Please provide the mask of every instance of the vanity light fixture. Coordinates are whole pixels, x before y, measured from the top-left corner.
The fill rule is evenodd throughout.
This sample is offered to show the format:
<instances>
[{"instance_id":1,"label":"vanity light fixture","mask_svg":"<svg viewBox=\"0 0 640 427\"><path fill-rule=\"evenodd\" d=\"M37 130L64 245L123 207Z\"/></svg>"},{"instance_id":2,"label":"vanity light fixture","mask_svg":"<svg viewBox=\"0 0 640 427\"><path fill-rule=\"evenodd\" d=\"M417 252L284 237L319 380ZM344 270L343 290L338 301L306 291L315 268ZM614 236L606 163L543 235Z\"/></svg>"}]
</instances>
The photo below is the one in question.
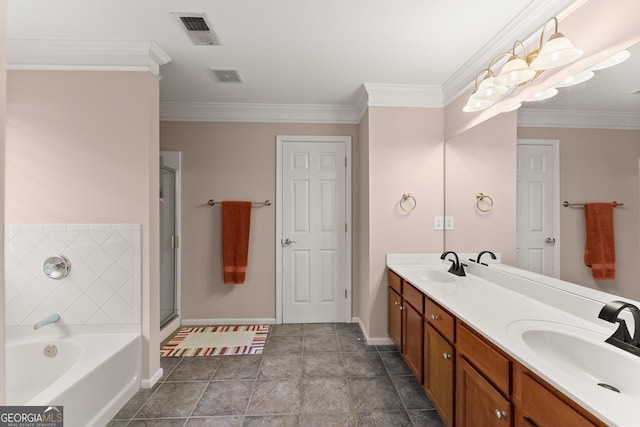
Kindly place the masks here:
<instances>
[{"instance_id":1,"label":"vanity light fixture","mask_svg":"<svg viewBox=\"0 0 640 427\"><path fill-rule=\"evenodd\" d=\"M595 73L589 70L585 70L577 74L569 77L564 80L560 83L555 85L556 88L568 87L582 83L594 77Z\"/></svg>"},{"instance_id":2,"label":"vanity light fixture","mask_svg":"<svg viewBox=\"0 0 640 427\"><path fill-rule=\"evenodd\" d=\"M595 65L590 68L591 71L596 71L611 67L619 64L625 61L630 57L631 53L627 50L623 50L613 55L607 59Z\"/></svg>"},{"instance_id":3,"label":"vanity light fixture","mask_svg":"<svg viewBox=\"0 0 640 427\"><path fill-rule=\"evenodd\" d=\"M558 94L558 90L554 87L552 87L545 90L536 93L531 97L526 100L526 102L534 102L546 100L551 98Z\"/></svg>"},{"instance_id":4,"label":"vanity light fixture","mask_svg":"<svg viewBox=\"0 0 640 427\"><path fill-rule=\"evenodd\" d=\"M519 88L532 82L545 70L563 66L578 59L583 53L581 49L575 47L568 38L558 31L558 19L554 17L546 22L542 29L539 42L539 47L527 55L523 42L516 40L511 51L498 54L490 61L488 67L480 72L476 78L474 91L462 111L468 112L476 112L488 108L503 98L512 94ZM505 56L510 57L497 75L491 70L496 61ZM550 24L554 24L554 33L544 42L547 29ZM519 47L522 51L521 55L517 53Z\"/></svg>"}]
</instances>

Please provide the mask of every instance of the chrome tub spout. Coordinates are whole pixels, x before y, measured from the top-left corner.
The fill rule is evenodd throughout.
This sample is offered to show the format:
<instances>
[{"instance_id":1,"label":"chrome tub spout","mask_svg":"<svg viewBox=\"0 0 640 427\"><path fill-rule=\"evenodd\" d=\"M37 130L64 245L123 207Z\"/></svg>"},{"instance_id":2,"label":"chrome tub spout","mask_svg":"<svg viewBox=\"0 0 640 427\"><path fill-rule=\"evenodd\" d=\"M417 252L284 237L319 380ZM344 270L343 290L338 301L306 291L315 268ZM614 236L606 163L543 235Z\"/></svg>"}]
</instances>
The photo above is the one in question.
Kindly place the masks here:
<instances>
[{"instance_id":1,"label":"chrome tub spout","mask_svg":"<svg viewBox=\"0 0 640 427\"><path fill-rule=\"evenodd\" d=\"M33 328L36 330L44 326L58 322L60 319L60 315L56 313L54 313L42 319L34 324Z\"/></svg>"}]
</instances>

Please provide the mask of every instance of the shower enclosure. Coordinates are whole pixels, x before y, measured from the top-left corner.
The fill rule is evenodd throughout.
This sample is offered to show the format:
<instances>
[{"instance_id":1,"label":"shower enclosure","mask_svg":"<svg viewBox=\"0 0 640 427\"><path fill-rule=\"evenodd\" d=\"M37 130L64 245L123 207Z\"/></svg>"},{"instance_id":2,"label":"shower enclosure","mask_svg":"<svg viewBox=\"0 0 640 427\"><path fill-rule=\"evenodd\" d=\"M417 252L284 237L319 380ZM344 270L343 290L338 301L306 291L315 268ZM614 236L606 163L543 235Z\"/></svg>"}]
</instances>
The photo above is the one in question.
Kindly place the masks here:
<instances>
[{"instance_id":1,"label":"shower enclosure","mask_svg":"<svg viewBox=\"0 0 640 427\"><path fill-rule=\"evenodd\" d=\"M177 248L176 217L176 169L166 166L161 155L160 160L160 328L164 327L178 316L177 295Z\"/></svg>"}]
</instances>

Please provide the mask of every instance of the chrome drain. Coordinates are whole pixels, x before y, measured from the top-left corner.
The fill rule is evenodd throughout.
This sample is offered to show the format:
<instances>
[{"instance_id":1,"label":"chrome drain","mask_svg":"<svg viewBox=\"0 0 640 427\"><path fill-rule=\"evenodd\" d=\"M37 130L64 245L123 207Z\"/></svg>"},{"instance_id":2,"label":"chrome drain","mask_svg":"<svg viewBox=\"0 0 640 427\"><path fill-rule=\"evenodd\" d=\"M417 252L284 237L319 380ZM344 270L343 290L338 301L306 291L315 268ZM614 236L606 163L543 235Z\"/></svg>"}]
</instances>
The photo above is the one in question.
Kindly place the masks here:
<instances>
[{"instance_id":1,"label":"chrome drain","mask_svg":"<svg viewBox=\"0 0 640 427\"><path fill-rule=\"evenodd\" d=\"M57 347L54 345L47 345L43 350L43 354L47 357L51 358L56 356L58 351Z\"/></svg>"},{"instance_id":2,"label":"chrome drain","mask_svg":"<svg viewBox=\"0 0 640 427\"><path fill-rule=\"evenodd\" d=\"M598 383L597 385L614 392L620 393L620 390L617 388L608 384L604 383Z\"/></svg>"}]
</instances>

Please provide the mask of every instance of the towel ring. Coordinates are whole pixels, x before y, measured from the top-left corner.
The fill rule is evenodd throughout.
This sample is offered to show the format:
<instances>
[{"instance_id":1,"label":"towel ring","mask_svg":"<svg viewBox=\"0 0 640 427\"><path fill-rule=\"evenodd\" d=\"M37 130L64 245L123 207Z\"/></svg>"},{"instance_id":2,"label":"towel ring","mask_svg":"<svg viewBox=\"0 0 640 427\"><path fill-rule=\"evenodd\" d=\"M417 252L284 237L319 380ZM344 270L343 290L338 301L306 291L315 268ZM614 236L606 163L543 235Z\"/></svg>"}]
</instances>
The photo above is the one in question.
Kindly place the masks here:
<instances>
[{"instance_id":1,"label":"towel ring","mask_svg":"<svg viewBox=\"0 0 640 427\"><path fill-rule=\"evenodd\" d=\"M492 210L494 205L493 199L489 196L482 193L478 193L476 197L477 201L476 206L479 211L484 212L488 212ZM488 199L487 205L486 209L484 209L480 206L482 201L486 199Z\"/></svg>"},{"instance_id":2,"label":"towel ring","mask_svg":"<svg viewBox=\"0 0 640 427\"><path fill-rule=\"evenodd\" d=\"M408 212L412 212L416 207L417 203L415 198L409 193L404 193L400 201L400 207L403 211ZM405 204L409 204L409 206L405 206ZM407 201L412 201L410 202Z\"/></svg>"}]
</instances>

